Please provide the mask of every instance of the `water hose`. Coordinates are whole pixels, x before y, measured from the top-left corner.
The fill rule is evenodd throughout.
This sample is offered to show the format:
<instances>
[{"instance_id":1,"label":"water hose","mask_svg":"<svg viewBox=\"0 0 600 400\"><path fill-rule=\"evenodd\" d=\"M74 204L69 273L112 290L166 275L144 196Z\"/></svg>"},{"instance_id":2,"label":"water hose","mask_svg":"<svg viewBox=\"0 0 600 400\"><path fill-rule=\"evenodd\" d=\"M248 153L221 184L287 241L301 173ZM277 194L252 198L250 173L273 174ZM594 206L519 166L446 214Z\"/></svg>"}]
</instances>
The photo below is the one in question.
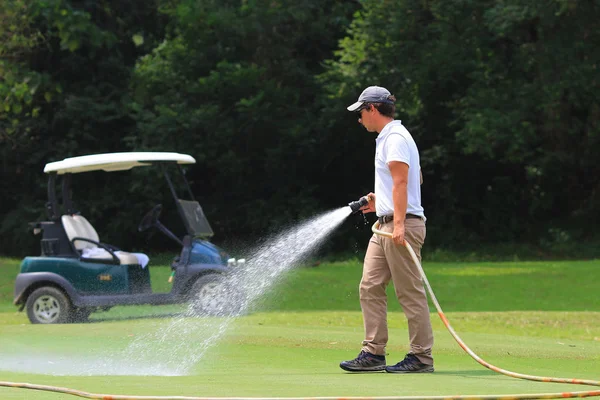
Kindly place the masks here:
<instances>
[{"instance_id":1,"label":"water hose","mask_svg":"<svg viewBox=\"0 0 600 400\"><path fill-rule=\"evenodd\" d=\"M564 378L545 377L523 374L509 371L495 366L485 361L469 348L458 335L450 324L443 311L433 291L425 273L414 251L408 242L404 239L404 245L408 251L413 261L417 266L425 286L441 320L452 336L463 350L477 362L487 368L498 373L515 378L534 381L585 385L596 386L600 386L600 381ZM600 390L595 391L564 393L557 394L557 396L552 398L569 397L583 397L600 396ZM392 238L392 233L381 231L379 221L376 221L372 227L372 231L376 234L388 238ZM514 398L514 396L497 396L503 399ZM550 398L552 397L535 397L538 398Z\"/></svg>"},{"instance_id":2,"label":"water hose","mask_svg":"<svg viewBox=\"0 0 600 400\"><path fill-rule=\"evenodd\" d=\"M242 400L382 400L510 400L533 399L579 398L600 396L600 390L590 391L551 393L494 395L431 396L395 396L373 397L268 397L261 398L257 397L228 397L229 399ZM405 239L404 244L413 261L417 266L430 297L435 306L442 321L459 346L477 362L487 368L498 373L515 378L535 381L596 386L600 386L600 381L577 379L542 377L517 373L499 368L483 360L466 345L454 330L445 316L429 283L421 264L409 243ZM26 383L6 382L0 381L0 387L7 387L29 389L67 394L89 399L100 400L224 400L220 397L156 396L139 396L96 394L68 388ZM377 221L371 229L374 233L391 239L393 234L379 230L380 226Z\"/></svg>"}]
</instances>

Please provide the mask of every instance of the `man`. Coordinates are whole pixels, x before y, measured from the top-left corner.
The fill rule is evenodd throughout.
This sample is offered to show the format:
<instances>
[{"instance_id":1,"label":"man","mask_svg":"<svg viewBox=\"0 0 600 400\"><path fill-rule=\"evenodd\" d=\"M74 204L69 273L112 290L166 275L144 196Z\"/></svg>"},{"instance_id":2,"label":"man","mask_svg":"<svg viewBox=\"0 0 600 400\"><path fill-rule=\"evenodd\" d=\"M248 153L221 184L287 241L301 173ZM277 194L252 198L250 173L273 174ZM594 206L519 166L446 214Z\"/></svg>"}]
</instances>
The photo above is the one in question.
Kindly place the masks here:
<instances>
[{"instance_id":1,"label":"man","mask_svg":"<svg viewBox=\"0 0 600 400\"><path fill-rule=\"evenodd\" d=\"M421 276L404 244L406 239L420 260L421 249L426 235L424 210L421 204L420 186L421 182L420 161L417 147L411 135L399 120L394 120L396 98L386 89L375 85L365 89L356 102L346 109L360 114L358 121L368 132L377 132L375 162L375 191L367 195L368 205L361 208L363 213L376 212L382 231L393 233L391 238L375 235L370 239L364 261L363 273L359 289L365 332L362 350L356 359L342 362L339 367L351 372L384 371L392 373L421 373L434 371L432 354L433 336L427 299ZM395 293L408 321L410 350L403 360L392 366L386 366L385 356L388 337L386 288L391 279L394 283Z\"/></svg>"}]
</instances>

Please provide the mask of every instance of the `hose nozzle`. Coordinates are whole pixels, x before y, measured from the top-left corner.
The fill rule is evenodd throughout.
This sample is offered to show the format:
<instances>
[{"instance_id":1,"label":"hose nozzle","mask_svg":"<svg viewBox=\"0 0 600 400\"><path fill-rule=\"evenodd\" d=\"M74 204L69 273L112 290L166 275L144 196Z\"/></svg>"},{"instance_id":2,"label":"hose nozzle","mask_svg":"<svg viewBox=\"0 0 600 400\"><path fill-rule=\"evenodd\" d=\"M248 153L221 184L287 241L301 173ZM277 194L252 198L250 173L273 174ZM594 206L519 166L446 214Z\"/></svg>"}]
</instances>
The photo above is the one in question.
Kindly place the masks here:
<instances>
[{"instance_id":1,"label":"hose nozzle","mask_svg":"<svg viewBox=\"0 0 600 400\"><path fill-rule=\"evenodd\" d=\"M368 205L368 199L365 195L359 199L360 200L350 202L348 205L351 209L353 213L357 213L360 209L362 207Z\"/></svg>"}]
</instances>

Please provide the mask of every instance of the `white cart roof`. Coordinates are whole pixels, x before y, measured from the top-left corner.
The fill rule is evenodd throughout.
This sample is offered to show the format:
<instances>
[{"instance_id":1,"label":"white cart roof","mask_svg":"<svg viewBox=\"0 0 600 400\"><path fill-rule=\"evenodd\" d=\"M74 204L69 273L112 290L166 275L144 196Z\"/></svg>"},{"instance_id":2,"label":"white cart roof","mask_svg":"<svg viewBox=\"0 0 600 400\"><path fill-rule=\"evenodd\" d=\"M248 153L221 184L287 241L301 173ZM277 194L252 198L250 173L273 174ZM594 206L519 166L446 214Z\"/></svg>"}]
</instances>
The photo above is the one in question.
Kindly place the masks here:
<instances>
[{"instance_id":1,"label":"white cart roof","mask_svg":"<svg viewBox=\"0 0 600 400\"><path fill-rule=\"evenodd\" d=\"M67 158L63 160L46 164L43 172L48 173L55 172L60 175L67 173L77 173L101 170L109 172L127 170L140 166L147 166L157 162L176 162L179 164L194 164L195 160L192 156L184 154L168 152L122 152L120 153L111 153L90 155Z\"/></svg>"}]
</instances>

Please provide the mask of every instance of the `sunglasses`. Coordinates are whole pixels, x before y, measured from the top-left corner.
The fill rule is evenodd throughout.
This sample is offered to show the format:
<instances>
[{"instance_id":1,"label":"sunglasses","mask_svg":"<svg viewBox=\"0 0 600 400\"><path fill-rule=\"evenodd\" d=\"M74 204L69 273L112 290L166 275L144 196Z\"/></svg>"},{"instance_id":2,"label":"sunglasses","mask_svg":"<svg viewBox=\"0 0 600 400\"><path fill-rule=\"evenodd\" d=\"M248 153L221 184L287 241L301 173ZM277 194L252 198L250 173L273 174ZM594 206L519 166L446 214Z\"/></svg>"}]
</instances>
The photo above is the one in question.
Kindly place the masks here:
<instances>
[{"instance_id":1,"label":"sunglasses","mask_svg":"<svg viewBox=\"0 0 600 400\"><path fill-rule=\"evenodd\" d=\"M370 108L371 103L366 103L362 105L357 109L354 111L359 114L360 114L362 110Z\"/></svg>"}]
</instances>

